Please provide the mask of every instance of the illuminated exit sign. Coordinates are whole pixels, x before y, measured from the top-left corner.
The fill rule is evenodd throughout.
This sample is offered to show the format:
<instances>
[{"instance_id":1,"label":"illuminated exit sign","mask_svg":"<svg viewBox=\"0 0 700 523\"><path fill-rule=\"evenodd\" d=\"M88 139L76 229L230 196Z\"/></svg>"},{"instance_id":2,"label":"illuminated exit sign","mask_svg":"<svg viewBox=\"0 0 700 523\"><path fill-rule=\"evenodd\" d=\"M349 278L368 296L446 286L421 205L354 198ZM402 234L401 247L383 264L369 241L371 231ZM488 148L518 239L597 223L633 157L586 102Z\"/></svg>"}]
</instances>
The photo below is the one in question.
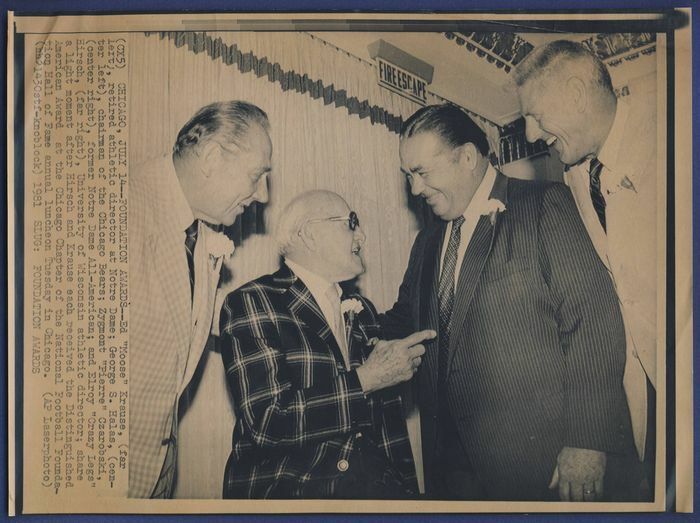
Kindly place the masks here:
<instances>
[{"instance_id":1,"label":"illuminated exit sign","mask_svg":"<svg viewBox=\"0 0 700 523\"><path fill-rule=\"evenodd\" d=\"M376 57L378 77L378 83L382 86L396 93L422 105L427 105L427 82L423 79L385 60L380 57Z\"/></svg>"}]
</instances>

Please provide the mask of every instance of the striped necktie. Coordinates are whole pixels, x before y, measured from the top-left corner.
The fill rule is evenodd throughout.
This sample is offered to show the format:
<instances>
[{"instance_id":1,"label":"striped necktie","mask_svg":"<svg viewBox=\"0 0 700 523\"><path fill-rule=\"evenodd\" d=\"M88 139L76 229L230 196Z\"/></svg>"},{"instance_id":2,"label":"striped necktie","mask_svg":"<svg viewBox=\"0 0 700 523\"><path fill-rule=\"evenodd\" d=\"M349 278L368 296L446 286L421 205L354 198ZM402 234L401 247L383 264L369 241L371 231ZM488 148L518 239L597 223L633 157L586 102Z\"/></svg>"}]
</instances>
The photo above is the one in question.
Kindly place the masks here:
<instances>
[{"instance_id":1,"label":"striped necktie","mask_svg":"<svg viewBox=\"0 0 700 523\"><path fill-rule=\"evenodd\" d=\"M189 270L189 275L191 290L191 295L193 299L194 287L194 279L195 275L194 262L194 253L198 232L198 220L194 220L192 224L186 229L185 247L186 251Z\"/></svg>"},{"instance_id":2,"label":"striped necktie","mask_svg":"<svg viewBox=\"0 0 700 523\"><path fill-rule=\"evenodd\" d=\"M600 176L604 165L596 158L593 158L590 162L589 170L590 184L589 188L591 199L599 220L604 231L606 231L606 217L605 213L606 203L601 190Z\"/></svg>"},{"instance_id":3,"label":"striped necktie","mask_svg":"<svg viewBox=\"0 0 700 523\"><path fill-rule=\"evenodd\" d=\"M438 384L442 385L446 382L446 377L449 349L451 319L454 301L455 273L458 251L461 238L460 228L464 222L464 217L460 216L452 221L452 229L444 258L438 289L439 315L439 337L438 360Z\"/></svg>"}]
</instances>

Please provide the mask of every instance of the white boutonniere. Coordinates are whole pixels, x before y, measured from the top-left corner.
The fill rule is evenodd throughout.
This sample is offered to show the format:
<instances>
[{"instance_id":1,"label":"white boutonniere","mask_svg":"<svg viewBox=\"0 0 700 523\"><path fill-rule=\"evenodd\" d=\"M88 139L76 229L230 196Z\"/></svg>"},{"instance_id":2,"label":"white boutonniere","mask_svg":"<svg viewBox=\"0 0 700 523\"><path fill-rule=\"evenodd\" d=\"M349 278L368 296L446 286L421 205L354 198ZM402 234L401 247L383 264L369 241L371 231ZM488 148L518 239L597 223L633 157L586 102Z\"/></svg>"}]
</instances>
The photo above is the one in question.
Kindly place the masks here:
<instances>
[{"instance_id":1,"label":"white boutonniere","mask_svg":"<svg viewBox=\"0 0 700 523\"><path fill-rule=\"evenodd\" d=\"M228 238L225 234L212 231L207 238L207 247L209 254L215 258L224 257L226 260L232 254L235 248L233 241Z\"/></svg>"},{"instance_id":2,"label":"white boutonniere","mask_svg":"<svg viewBox=\"0 0 700 523\"><path fill-rule=\"evenodd\" d=\"M354 298L342 300L341 305L341 312L344 314L351 313L356 314L362 311L364 307L359 299Z\"/></svg>"},{"instance_id":3,"label":"white boutonniere","mask_svg":"<svg viewBox=\"0 0 700 523\"><path fill-rule=\"evenodd\" d=\"M506 207L504 203L498 199L490 198L484 205L482 210L481 215L485 216L488 215L492 226L495 225L496 217L499 213L506 211Z\"/></svg>"}]
</instances>

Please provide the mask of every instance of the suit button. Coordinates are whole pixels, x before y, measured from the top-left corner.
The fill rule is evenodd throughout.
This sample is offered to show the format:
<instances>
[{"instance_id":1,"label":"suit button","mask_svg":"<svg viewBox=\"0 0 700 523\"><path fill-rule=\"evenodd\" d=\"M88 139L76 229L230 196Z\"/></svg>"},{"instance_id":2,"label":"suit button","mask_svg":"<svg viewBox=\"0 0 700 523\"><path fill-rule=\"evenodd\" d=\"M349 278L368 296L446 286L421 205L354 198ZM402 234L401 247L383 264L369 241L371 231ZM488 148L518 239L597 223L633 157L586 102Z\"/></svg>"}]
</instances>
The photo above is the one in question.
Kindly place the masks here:
<instances>
[{"instance_id":1,"label":"suit button","mask_svg":"<svg viewBox=\"0 0 700 523\"><path fill-rule=\"evenodd\" d=\"M348 470L349 468L349 463L346 459L342 459L337 462L337 467L340 472L344 472Z\"/></svg>"}]
</instances>

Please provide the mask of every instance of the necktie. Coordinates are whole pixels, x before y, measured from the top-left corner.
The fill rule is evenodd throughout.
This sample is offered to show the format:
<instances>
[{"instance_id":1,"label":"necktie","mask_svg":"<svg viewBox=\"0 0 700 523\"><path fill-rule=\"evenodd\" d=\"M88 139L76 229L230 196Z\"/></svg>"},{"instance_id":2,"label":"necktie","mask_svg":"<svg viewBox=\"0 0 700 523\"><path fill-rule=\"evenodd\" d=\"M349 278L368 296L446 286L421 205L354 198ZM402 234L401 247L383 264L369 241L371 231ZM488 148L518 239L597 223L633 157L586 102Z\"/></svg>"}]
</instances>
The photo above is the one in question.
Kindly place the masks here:
<instances>
[{"instance_id":1,"label":"necktie","mask_svg":"<svg viewBox=\"0 0 700 523\"><path fill-rule=\"evenodd\" d=\"M198 220L195 220L186 230L185 246L189 270L189 275L191 290L191 295L193 298L194 288L194 278L195 274L194 269L194 253L198 232Z\"/></svg>"},{"instance_id":2,"label":"necktie","mask_svg":"<svg viewBox=\"0 0 700 523\"><path fill-rule=\"evenodd\" d=\"M600 176L604 165L596 158L593 158L590 163L589 169L590 185L589 187L591 199L595 210L602 227L606 232L606 218L605 213L606 203L601 190Z\"/></svg>"},{"instance_id":3,"label":"necktie","mask_svg":"<svg viewBox=\"0 0 700 523\"><path fill-rule=\"evenodd\" d=\"M451 318L454 300L455 274L457 257L461 236L460 230L464 220L463 215L452 221L452 229L444 258L438 289L439 315L439 336L438 359L438 385L445 384L449 350Z\"/></svg>"},{"instance_id":4,"label":"necktie","mask_svg":"<svg viewBox=\"0 0 700 523\"><path fill-rule=\"evenodd\" d=\"M332 307L332 320L330 326L332 330L342 354L346 368L349 368L349 358L347 344L345 338L345 325L340 306L340 298L337 289L335 285L331 285L326 292L326 298Z\"/></svg>"}]
</instances>

